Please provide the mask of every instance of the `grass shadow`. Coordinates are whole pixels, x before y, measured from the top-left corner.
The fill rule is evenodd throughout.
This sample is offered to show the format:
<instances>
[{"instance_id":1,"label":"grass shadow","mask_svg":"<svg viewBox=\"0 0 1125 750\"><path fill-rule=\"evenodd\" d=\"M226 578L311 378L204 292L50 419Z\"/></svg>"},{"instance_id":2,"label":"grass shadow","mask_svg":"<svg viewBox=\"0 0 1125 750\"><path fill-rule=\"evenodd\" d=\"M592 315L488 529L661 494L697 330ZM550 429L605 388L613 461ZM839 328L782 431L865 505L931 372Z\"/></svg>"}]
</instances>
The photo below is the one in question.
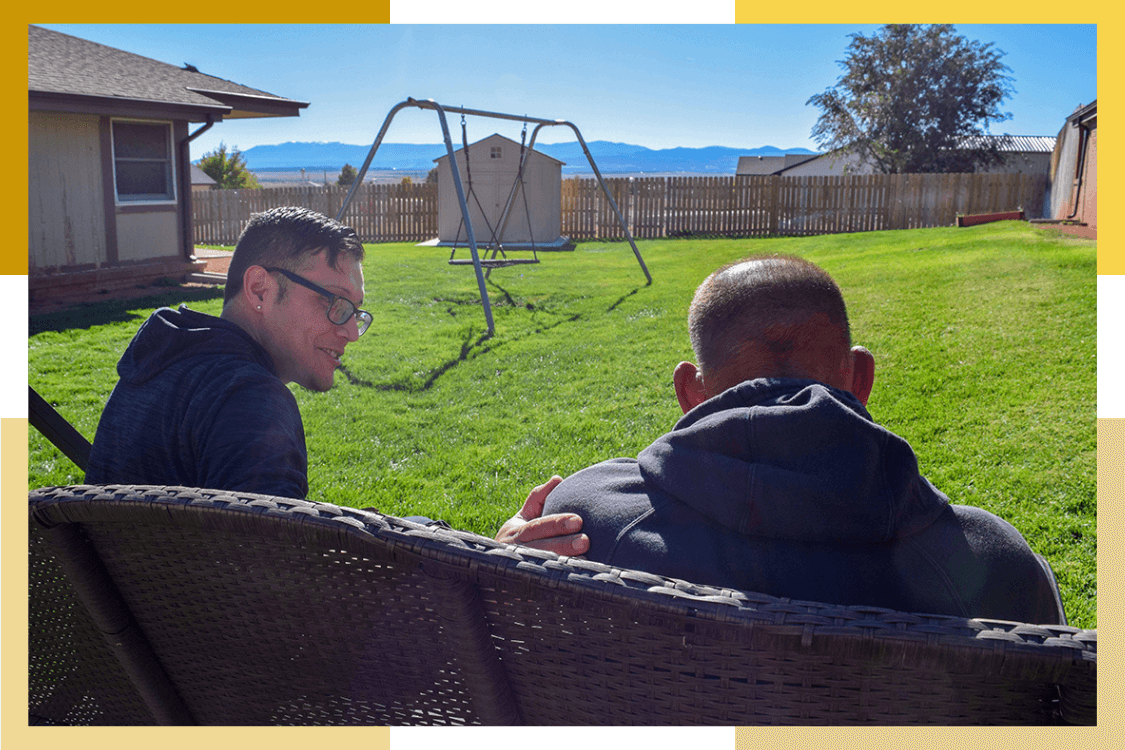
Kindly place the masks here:
<instances>
[{"instance_id":1,"label":"grass shadow","mask_svg":"<svg viewBox=\"0 0 1125 750\"><path fill-rule=\"evenodd\" d=\"M117 322L139 321L143 316L136 311L176 305L182 302L193 302L223 298L223 287L209 287L191 288L169 287L167 291L155 292L146 296L80 304L60 310L30 315L28 324L29 336L48 331L61 331L75 329L86 329Z\"/></svg>"},{"instance_id":2,"label":"grass shadow","mask_svg":"<svg viewBox=\"0 0 1125 750\"><path fill-rule=\"evenodd\" d=\"M342 364L339 369L352 385L386 392L390 391L420 393L430 390L441 377L460 364L476 356L487 353L523 337L501 341L497 340L486 331L474 336L474 327L470 326L462 342L457 356L431 369L420 384L404 381L389 383L376 383L358 376ZM529 336L539 335L563 325L581 322L584 318L583 313L573 313L548 324L537 326L528 332ZM636 295L642 287L637 287L622 296L608 307L606 313L612 312L629 298ZM489 284L505 296L505 304L512 307L520 307L506 290L494 282ZM433 298L437 301L458 305L480 305L479 300L456 300L445 298ZM528 303L522 306L529 310L535 310L534 304ZM456 315L452 307L447 309L450 315Z\"/></svg>"},{"instance_id":3,"label":"grass shadow","mask_svg":"<svg viewBox=\"0 0 1125 750\"><path fill-rule=\"evenodd\" d=\"M642 287L637 287L625 294L607 308L606 312L612 312L630 297L636 295ZM646 286L652 285L650 283L645 285Z\"/></svg>"},{"instance_id":4,"label":"grass shadow","mask_svg":"<svg viewBox=\"0 0 1125 750\"><path fill-rule=\"evenodd\" d=\"M457 356L431 369L422 383L418 384L402 381L390 383L375 383L362 378L353 373L343 363L338 369L348 380L350 384L365 388L371 388L381 391L395 391L413 393L420 393L430 390L435 384L439 378L456 366L470 359L474 352L479 353L490 351L493 347L483 346L491 337L487 332L481 333L474 338L474 328L470 327L466 333Z\"/></svg>"}]
</instances>

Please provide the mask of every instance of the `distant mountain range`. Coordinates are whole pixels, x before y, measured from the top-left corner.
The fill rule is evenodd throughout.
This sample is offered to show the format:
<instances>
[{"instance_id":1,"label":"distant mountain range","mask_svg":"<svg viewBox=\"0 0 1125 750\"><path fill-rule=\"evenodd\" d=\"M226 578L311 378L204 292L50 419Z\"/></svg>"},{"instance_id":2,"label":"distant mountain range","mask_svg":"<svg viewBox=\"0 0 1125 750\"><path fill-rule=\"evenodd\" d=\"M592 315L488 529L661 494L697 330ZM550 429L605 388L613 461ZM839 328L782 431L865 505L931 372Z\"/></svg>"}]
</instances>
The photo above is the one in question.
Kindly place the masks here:
<instances>
[{"instance_id":1,"label":"distant mountain range","mask_svg":"<svg viewBox=\"0 0 1125 750\"><path fill-rule=\"evenodd\" d=\"M805 148L781 149L772 146L744 149L716 146L697 148L650 149L642 146L604 141L595 141L586 143L599 169L603 173L678 172L734 174L740 156L779 156L785 154L816 154ZM323 170L338 171L345 163L359 168L367 156L371 146L339 143L289 142L276 145L259 145L242 152L251 171L307 169L311 172ZM434 159L446 154L444 144L418 144L382 143L377 152L371 169L428 170L434 166ZM579 143L536 144L536 150L564 162L563 173L591 171Z\"/></svg>"}]
</instances>

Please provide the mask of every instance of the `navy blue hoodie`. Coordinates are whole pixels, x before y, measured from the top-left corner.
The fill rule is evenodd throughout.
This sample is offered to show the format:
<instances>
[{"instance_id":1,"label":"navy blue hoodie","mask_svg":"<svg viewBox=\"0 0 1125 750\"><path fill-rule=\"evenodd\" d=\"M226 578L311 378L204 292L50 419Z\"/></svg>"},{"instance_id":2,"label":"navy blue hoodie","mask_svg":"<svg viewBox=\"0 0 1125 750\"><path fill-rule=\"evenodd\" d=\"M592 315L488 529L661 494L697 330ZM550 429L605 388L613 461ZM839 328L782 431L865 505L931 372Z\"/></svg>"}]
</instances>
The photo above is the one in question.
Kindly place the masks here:
<instances>
[{"instance_id":1,"label":"navy blue hoodie","mask_svg":"<svg viewBox=\"0 0 1125 750\"><path fill-rule=\"evenodd\" d=\"M302 499L307 493L307 457L302 420L294 396L276 374L270 355L236 324L183 307L158 309L141 327L118 363L119 381L105 407L96 432L86 476L87 483L173 485L262 493Z\"/></svg>"},{"instance_id":2,"label":"navy blue hoodie","mask_svg":"<svg viewBox=\"0 0 1125 750\"><path fill-rule=\"evenodd\" d=\"M565 479L549 496L543 513L575 512L581 515L592 546L586 558L700 583L816 602L885 607L902 611L1004 619L1045 624L1062 620L1055 585L1019 533L1008 523L981 509L954 505L919 474L916 458L907 442L875 423L854 395L809 380L761 379L745 382L692 409L672 429L633 459L617 459L589 467Z\"/></svg>"}]
</instances>

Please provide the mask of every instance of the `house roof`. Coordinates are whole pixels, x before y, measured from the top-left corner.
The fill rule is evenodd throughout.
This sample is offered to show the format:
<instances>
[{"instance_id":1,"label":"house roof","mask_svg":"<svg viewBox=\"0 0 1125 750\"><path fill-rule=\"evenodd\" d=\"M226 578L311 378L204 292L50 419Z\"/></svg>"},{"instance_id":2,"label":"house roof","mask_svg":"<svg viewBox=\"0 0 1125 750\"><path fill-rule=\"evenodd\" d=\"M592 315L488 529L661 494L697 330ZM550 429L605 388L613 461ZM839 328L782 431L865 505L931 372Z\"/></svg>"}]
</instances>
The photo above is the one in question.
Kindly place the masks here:
<instances>
[{"instance_id":1,"label":"house roof","mask_svg":"<svg viewBox=\"0 0 1125 750\"><path fill-rule=\"evenodd\" d=\"M173 114L195 121L256 117L296 116L308 103L288 99L200 72L191 66L180 67L29 24L28 69L29 107L94 112Z\"/></svg>"},{"instance_id":2,"label":"house roof","mask_svg":"<svg viewBox=\"0 0 1125 750\"><path fill-rule=\"evenodd\" d=\"M470 148L474 148L482 144L498 139L519 149L522 145L511 139L496 133L491 135L469 145ZM564 162L535 149L530 149L531 153L548 160L553 161L560 165L564 165ZM444 160L448 160L449 155L447 153L437 158L433 159L434 163ZM464 151L463 147L454 151L455 155Z\"/></svg>"},{"instance_id":3,"label":"house roof","mask_svg":"<svg viewBox=\"0 0 1125 750\"><path fill-rule=\"evenodd\" d=\"M1097 112L1097 101L1096 99L1089 104L1085 105L1079 105L1068 118L1068 122L1073 122L1081 124L1085 126L1096 128Z\"/></svg>"},{"instance_id":4,"label":"house roof","mask_svg":"<svg viewBox=\"0 0 1125 750\"><path fill-rule=\"evenodd\" d=\"M967 145L976 145L989 141L995 141L999 151L1004 152L1037 153L1053 153L1056 141L1056 136L1029 136L1007 135L989 135L977 138L967 138L963 143Z\"/></svg>"},{"instance_id":5,"label":"house roof","mask_svg":"<svg viewBox=\"0 0 1125 750\"><path fill-rule=\"evenodd\" d=\"M191 185L214 185L218 184L213 178L208 175L200 168L196 164L191 164L190 167Z\"/></svg>"},{"instance_id":6,"label":"house roof","mask_svg":"<svg viewBox=\"0 0 1125 750\"><path fill-rule=\"evenodd\" d=\"M962 141L963 146L972 147L988 141L995 141L999 151L1007 153L1044 153L1049 154L1053 152L1057 140L1056 136L1024 136L1002 135L987 135L983 136L967 138ZM812 159L840 158L843 149L836 150L813 156L796 164L787 164L770 174L783 175L791 169ZM739 173L742 173L742 165L741 156L739 166ZM745 174L755 174L753 171Z\"/></svg>"}]
</instances>

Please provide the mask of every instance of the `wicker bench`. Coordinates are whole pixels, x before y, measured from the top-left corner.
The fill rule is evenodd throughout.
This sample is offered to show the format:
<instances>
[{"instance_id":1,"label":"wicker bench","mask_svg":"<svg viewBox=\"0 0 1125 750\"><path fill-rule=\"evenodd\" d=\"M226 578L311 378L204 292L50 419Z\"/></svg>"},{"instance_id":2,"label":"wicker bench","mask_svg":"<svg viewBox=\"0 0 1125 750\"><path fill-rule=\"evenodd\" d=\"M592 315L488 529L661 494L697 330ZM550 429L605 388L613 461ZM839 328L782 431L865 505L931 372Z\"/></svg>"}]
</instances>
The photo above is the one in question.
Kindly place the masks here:
<instances>
[{"instance_id":1,"label":"wicker bench","mask_svg":"<svg viewBox=\"0 0 1125 750\"><path fill-rule=\"evenodd\" d=\"M470 533L429 528L383 515L318 503L193 489L110 486L43 489L30 493L29 710L31 723L370 724L989 724L1094 723L1096 718L1096 631L817 604L703 586L494 542Z\"/></svg>"}]
</instances>

